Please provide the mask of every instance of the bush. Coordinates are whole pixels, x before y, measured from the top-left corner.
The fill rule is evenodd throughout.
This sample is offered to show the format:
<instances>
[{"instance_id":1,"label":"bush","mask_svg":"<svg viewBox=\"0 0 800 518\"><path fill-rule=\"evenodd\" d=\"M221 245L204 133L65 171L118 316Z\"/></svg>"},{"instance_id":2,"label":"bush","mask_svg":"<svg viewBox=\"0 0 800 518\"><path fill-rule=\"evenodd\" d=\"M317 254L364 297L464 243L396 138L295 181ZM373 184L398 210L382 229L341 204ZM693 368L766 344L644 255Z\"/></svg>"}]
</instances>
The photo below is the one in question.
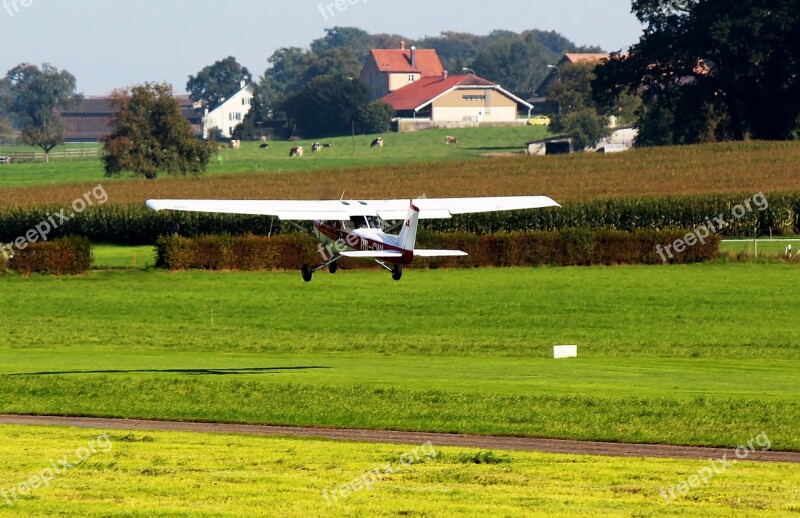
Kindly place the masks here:
<instances>
[{"instance_id":1,"label":"bush","mask_svg":"<svg viewBox=\"0 0 800 518\"><path fill-rule=\"evenodd\" d=\"M501 233L489 235L421 233L416 247L439 249L460 249L468 253L468 257L426 258L415 261L414 268L517 267L548 265L569 266L629 264L660 264L664 263L656 248L658 244L664 247L684 238L687 230L625 232L603 230L594 232L581 229L572 229L564 232ZM233 237L228 235L191 238L172 236L160 238L157 247L158 258L157 266L174 270L193 269L228 270L299 270L303 264L319 264L321 260L315 240L300 233L269 238L255 236ZM690 247L681 254L673 253L674 258L665 257L672 263L691 263L704 261L717 257L720 238L715 235L705 243ZM368 261L343 261L342 268L357 268L369 265Z\"/></svg>"},{"instance_id":2,"label":"bush","mask_svg":"<svg viewBox=\"0 0 800 518\"><path fill-rule=\"evenodd\" d=\"M15 255L7 261L7 267L24 275L29 275L33 273L49 273L59 275L68 274L72 275L85 273L91 267L92 257L92 251L91 244L87 239L82 237L71 236L53 241L30 243L23 249L15 251Z\"/></svg>"}]
</instances>

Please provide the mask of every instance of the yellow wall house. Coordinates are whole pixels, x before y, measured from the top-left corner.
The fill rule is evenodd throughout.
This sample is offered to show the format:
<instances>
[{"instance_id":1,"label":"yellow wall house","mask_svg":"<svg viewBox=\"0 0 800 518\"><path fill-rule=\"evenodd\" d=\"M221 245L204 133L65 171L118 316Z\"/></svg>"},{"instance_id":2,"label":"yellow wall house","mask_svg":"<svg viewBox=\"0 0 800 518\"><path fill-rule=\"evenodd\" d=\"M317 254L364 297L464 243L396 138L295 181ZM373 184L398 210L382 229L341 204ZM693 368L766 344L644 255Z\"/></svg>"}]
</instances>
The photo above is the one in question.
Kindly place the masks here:
<instances>
[{"instance_id":1,"label":"yellow wall house","mask_svg":"<svg viewBox=\"0 0 800 518\"><path fill-rule=\"evenodd\" d=\"M380 99L394 108L399 118L428 119L434 123L463 123L470 124L493 123L516 123L519 117L519 106L528 110L528 115L534 106L494 83L474 75L449 75L444 71L440 77L424 77L417 81Z\"/></svg>"}]
</instances>

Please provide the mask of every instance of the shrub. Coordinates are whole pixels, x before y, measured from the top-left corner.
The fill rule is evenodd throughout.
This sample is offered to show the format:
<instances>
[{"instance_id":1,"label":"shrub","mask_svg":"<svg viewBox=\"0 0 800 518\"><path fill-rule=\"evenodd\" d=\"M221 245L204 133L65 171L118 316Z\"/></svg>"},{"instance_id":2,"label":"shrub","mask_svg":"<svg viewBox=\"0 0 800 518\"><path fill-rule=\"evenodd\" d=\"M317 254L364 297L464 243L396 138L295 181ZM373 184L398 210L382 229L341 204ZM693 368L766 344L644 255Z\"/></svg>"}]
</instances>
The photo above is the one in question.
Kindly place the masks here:
<instances>
[{"instance_id":1,"label":"shrub","mask_svg":"<svg viewBox=\"0 0 800 518\"><path fill-rule=\"evenodd\" d=\"M562 232L529 232L502 233L480 236L462 233L420 233L417 248L460 249L468 253L469 257L426 258L415 261L414 268L446 268L532 266L548 265L571 266L629 264L660 264L664 262L656 250L657 244L663 247L688 234L685 230L627 232L603 230L570 229ZM157 244L158 266L174 270L189 269L234 270L298 270L304 264L317 264L321 262L316 241L302 233L269 237L248 235L243 237L221 236L203 236L195 239L176 236L164 236ZM720 237L714 236L705 243L691 247L669 259L670 263L692 263L716 258ZM341 268L359 268L370 265L367 260L342 261Z\"/></svg>"},{"instance_id":2,"label":"shrub","mask_svg":"<svg viewBox=\"0 0 800 518\"><path fill-rule=\"evenodd\" d=\"M90 268L92 260L92 253L91 244L86 238L73 236L69 236L58 240L43 242L29 243L25 248L15 251L15 255L7 262L9 268L24 275L29 275L33 273L49 273L59 275L85 273Z\"/></svg>"}]
</instances>

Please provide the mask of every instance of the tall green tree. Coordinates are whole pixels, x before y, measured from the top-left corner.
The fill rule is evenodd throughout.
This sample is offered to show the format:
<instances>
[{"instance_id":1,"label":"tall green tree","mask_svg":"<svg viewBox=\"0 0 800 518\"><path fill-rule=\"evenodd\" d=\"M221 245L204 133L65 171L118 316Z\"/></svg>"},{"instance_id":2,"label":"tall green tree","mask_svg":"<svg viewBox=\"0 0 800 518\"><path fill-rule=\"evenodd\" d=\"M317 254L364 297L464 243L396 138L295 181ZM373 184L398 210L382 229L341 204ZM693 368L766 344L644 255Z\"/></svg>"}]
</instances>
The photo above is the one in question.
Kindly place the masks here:
<instances>
[{"instance_id":1,"label":"tall green tree","mask_svg":"<svg viewBox=\"0 0 800 518\"><path fill-rule=\"evenodd\" d=\"M186 86L192 100L196 102L203 101L211 111L219 106L222 102L240 89L243 81L248 84L252 82L252 76L248 69L237 62L234 57L230 56L203 68L196 76L190 76Z\"/></svg>"},{"instance_id":2,"label":"tall green tree","mask_svg":"<svg viewBox=\"0 0 800 518\"><path fill-rule=\"evenodd\" d=\"M594 70L597 64L591 63L563 64L559 70L559 81L552 86L546 93L550 102L559 107L559 113L554 119L551 127L553 131L565 133L571 136L576 149L581 150L592 146L602 139L610 134L607 115L600 111L594 99L590 81L594 80Z\"/></svg>"},{"instance_id":3,"label":"tall green tree","mask_svg":"<svg viewBox=\"0 0 800 518\"><path fill-rule=\"evenodd\" d=\"M386 123L391 119L390 112L378 106L371 105L367 85L359 80L340 75L321 76L314 79L299 92L286 100L284 108L289 116L299 127L304 136L312 138L350 134L354 122L364 133L382 123Z\"/></svg>"},{"instance_id":4,"label":"tall green tree","mask_svg":"<svg viewBox=\"0 0 800 518\"><path fill-rule=\"evenodd\" d=\"M638 121L642 131L637 142L650 144L696 142L708 140L756 138L765 139L789 139L796 135L800 113L800 15L800 4L795 0L738 0L734 2L721 2L714 0L685 0L673 2L650 0L634 0L633 11L646 28L638 43L633 46L627 56L617 55L598 71L594 88L597 98L605 103L623 91L641 95L644 104Z\"/></svg>"},{"instance_id":5,"label":"tall green tree","mask_svg":"<svg viewBox=\"0 0 800 518\"><path fill-rule=\"evenodd\" d=\"M105 176L112 177L128 172L153 180L160 173L171 175L194 175L202 173L208 165L213 151L212 144L198 140L194 135L188 121L182 114L180 104L173 96L171 85L148 83L135 86L130 91L116 91L112 96L112 106L119 110L113 120L114 132L103 138Z\"/></svg>"},{"instance_id":6,"label":"tall green tree","mask_svg":"<svg viewBox=\"0 0 800 518\"><path fill-rule=\"evenodd\" d=\"M23 63L8 71L7 76L0 81L0 109L11 116L17 127L21 129L23 140L26 144L41 148L45 154L45 162L49 161L49 155L53 148L64 142L65 129L58 116L58 111L72 107L81 101L82 96L76 93L76 81L74 76L65 70L61 71L45 62L40 68L35 65Z\"/></svg>"}]
</instances>

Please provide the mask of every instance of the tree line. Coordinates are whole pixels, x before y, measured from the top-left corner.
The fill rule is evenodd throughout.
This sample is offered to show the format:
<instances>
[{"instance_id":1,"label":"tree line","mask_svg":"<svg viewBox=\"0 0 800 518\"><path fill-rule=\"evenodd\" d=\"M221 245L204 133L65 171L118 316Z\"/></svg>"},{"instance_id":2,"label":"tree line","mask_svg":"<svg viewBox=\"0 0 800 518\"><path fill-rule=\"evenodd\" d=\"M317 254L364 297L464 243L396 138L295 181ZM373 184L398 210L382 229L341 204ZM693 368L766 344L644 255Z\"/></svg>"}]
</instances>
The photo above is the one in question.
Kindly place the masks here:
<instances>
[{"instance_id":1,"label":"tree line","mask_svg":"<svg viewBox=\"0 0 800 518\"><path fill-rule=\"evenodd\" d=\"M613 53L602 65L568 65L559 70L559 81L548 94L559 107L553 129L569 132L589 144L605 132L609 115L624 115L640 130L636 145L665 145L754 138L786 140L800 137L800 8L800 0L739 0L731 5L713 0L633 0L632 11L645 26L641 39L625 53ZM225 58L190 76L186 86L192 98L212 109L240 88L242 80L254 85L253 107L236 130L235 139L255 138L259 126L280 121L310 137L341 134L357 126L358 132L383 132L392 111L370 100L366 86L358 80L366 57L373 48L398 48L400 41L437 51L446 69L456 73L467 67L523 97L533 95L553 64L564 52L599 52L597 47L579 47L558 33L533 30L519 33L498 30L483 36L454 32L415 40L396 34L371 34L353 27L333 27L306 48L282 47L269 56L267 70L257 79L233 57ZM146 176L195 173L206 168L209 150L184 142L165 144L164 136L187 138L188 123L178 116L177 102L165 85L147 84L120 92L116 101L123 111L115 120L116 132L105 140L106 155L123 154L105 161L108 175L131 171ZM0 136L10 131L9 121L21 131L25 142L48 151L63 141L63 131L56 113L79 102L74 76L49 65L20 64L0 80ZM134 117L125 113L125 106L160 110L166 116ZM178 132L167 129L164 120L182 126Z\"/></svg>"}]
</instances>

